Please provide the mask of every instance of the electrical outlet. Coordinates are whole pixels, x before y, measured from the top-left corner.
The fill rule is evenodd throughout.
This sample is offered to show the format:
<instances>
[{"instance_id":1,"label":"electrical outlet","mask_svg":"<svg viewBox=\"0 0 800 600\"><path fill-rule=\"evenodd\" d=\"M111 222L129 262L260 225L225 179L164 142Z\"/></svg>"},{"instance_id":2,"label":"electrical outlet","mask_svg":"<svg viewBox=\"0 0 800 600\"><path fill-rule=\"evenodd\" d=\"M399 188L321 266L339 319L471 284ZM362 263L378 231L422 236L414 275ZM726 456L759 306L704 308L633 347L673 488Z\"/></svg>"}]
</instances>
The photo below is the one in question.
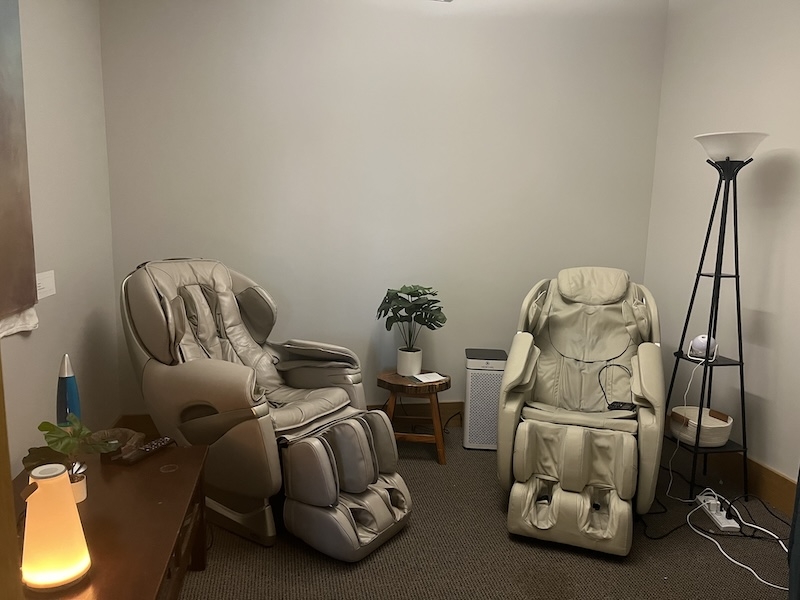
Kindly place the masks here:
<instances>
[{"instance_id":1,"label":"electrical outlet","mask_svg":"<svg viewBox=\"0 0 800 600\"><path fill-rule=\"evenodd\" d=\"M711 494L701 494L696 497L697 503L701 505L704 510L721 531L728 532L740 531L740 526L735 520L727 518L724 511L721 509L720 504L716 497Z\"/></svg>"}]
</instances>

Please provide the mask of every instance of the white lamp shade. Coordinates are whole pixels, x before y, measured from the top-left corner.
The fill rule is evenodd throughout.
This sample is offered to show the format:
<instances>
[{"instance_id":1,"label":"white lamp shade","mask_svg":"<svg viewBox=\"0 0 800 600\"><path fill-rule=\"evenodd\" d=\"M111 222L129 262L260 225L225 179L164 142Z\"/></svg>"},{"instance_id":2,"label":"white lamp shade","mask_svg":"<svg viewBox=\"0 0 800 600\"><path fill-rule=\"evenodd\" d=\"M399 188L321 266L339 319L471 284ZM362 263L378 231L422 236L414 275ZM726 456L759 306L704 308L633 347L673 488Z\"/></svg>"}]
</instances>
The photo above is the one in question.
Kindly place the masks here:
<instances>
[{"instance_id":1,"label":"white lamp shade","mask_svg":"<svg viewBox=\"0 0 800 600\"><path fill-rule=\"evenodd\" d=\"M39 486L27 499L22 566L22 581L28 588L42 590L66 586L76 582L88 572L91 563L79 514L65 466L58 464L49 464L32 469L29 480Z\"/></svg>"},{"instance_id":2,"label":"white lamp shade","mask_svg":"<svg viewBox=\"0 0 800 600\"><path fill-rule=\"evenodd\" d=\"M749 159L757 147L769 135L761 132L718 132L698 135L694 137L703 147L712 161L717 162L727 160L744 161Z\"/></svg>"}]
</instances>

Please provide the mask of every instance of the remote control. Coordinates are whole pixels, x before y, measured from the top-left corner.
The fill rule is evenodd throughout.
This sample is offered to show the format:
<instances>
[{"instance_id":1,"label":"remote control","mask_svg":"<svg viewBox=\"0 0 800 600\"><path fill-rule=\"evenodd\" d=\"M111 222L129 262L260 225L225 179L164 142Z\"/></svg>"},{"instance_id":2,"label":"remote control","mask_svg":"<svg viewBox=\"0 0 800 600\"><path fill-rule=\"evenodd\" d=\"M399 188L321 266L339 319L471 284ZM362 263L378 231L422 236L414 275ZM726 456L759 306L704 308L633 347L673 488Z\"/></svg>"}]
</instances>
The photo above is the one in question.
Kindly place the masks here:
<instances>
[{"instance_id":1,"label":"remote control","mask_svg":"<svg viewBox=\"0 0 800 600\"><path fill-rule=\"evenodd\" d=\"M155 454L159 451L176 442L168 436L164 436L147 443L127 455L120 456L113 462L118 462L127 465L134 464L147 457Z\"/></svg>"},{"instance_id":2,"label":"remote control","mask_svg":"<svg viewBox=\"0 0 800 600\"><path fill-rule=\"evenodd\" d=\"M632 411L635 406L633 403L629 403L616 401L612 402L608 405L608 410L625 410Z\"/></svg>"}]
</instances>

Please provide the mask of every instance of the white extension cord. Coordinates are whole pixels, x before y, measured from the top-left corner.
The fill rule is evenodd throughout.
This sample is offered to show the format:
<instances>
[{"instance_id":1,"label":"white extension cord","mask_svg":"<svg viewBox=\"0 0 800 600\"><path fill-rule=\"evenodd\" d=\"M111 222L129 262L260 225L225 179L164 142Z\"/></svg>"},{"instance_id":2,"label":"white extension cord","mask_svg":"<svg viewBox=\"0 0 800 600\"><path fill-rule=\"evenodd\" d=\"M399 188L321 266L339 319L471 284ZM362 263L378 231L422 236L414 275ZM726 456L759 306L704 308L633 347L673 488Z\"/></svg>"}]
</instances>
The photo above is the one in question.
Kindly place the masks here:
<instances>
[{"instance_id":1,"label":"white extension cord","mask_svg":"<svg viewBox=\"0 0 800 600\"><path fill-rule=\"evenodd\" d=\"M726 532L735 532L740 531L740 525L733 519L727 518L724 510L722 510L720 501L712 491L711 493L701 493L696 498L696 502L701 505L706 513L721 531Z\"/></svg>"},{"instance_id":2,"label":"white extension cord","mask_svg":"<svg viewBox=\"0 0 800 600\"><path fill-rule=\"evenodd\" d=\"M781 586L768 581L759 576L751 567L736 560L726 553L718 541L700 530L692 524L691 519L692 514L703 508L712 518L716 520L714 516L719 512L720 500L729 501L709 488L705 488L697 497L699 505L690 510L686 517L686 521L690 528L697 534L713 543L724 557L734 564L748 571L760 582L770 587L788 592L788 587ZM782 540L775 534L759 526L743 522L747 525L763 531L767 533L778 541L783 549L788 552L788 550ZM740 519L739 511L735 507L730 506ZM717 504L710 504L708 500L712 500ZM723 511L721 515L724 519L725 515Z\"/></svg>"}]
</instances>

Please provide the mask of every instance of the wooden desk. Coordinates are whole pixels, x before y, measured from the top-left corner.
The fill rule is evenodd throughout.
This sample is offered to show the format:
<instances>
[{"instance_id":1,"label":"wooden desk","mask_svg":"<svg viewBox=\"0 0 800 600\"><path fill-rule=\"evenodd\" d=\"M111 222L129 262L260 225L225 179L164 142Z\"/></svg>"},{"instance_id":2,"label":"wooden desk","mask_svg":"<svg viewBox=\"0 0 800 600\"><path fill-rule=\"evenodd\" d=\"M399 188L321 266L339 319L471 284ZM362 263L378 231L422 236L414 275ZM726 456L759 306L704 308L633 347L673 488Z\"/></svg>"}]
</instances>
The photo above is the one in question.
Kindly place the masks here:
<instances>
[{"instance_id":1,"label":"wooden desk","mask_svg":"<svg viewBox=\"0 0 800 600\"><path fill-rule=\"evenodd\" d=\"M450 388L451 384L450 377L445 375L445 379L432 383L425 383L417 382L410 378L399 375L394 371L387 371L378 374L378 386L385 389L389 390L390 394L387 405L387 414L390 420L394 421L396 401L399 396L428 398L430 403L431 415L430 419L423 417L402 416L403 420L415 421L422 420L426 421L430 420L433 424L433 434L420 434L400 432L395 432L395 438L399 441L404 441L432 443L436 445L438 464L446 464L442 423L438 400L438 392L444 391Z\"/></svg>"},{"instance_id":2,"label":"wooden desk","mask_svg":"<svg viewBox=\"0 0 800 600\"><path fill-rule=\"evenodd\" d=\"M129 600L174 599L178 597L186 569L201 570L205 568L205 531L203 477L202 472L207 450L202 446L180 448L172 446L131 466L100 463L99 454L86 457L88 498L78 505L92 565L87 575L74 586L58 592L25 591L25 598L44 600ZM27 484L27 472L22 472L14 481L17 515L25 508L18 492Z\"/></svg>"}]
</instances>

